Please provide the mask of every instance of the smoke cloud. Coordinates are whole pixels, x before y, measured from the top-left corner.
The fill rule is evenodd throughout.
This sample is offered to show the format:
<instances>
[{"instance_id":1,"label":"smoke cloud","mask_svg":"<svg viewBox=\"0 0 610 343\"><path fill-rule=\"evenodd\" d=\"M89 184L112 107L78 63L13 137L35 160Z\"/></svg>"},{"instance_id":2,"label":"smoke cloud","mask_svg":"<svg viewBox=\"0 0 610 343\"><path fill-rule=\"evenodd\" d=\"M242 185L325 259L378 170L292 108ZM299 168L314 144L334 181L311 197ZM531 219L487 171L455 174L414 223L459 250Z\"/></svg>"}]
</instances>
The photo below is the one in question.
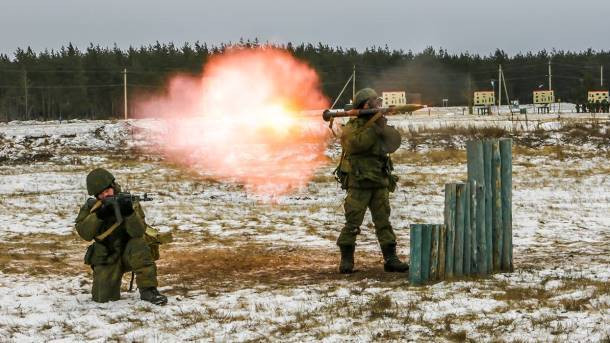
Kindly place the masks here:
<instances>
[{"instance_id":1,"label":"smoke cloud","mask_svg":"<svg viewBox=\"0 0 610 343\"><path fill-rule=\"evenodd\" d=\"M248 190L259 194L272 195L285 194L305 185L312 177L317 167L326 162L325 151L330 133L320 116L303 116L301 111L327 108L329 103L320 90L319 77L313 69L284 51L268 47L253 49L232 48L210 59L199 76L177 75L170 79L163 94L139 99L136 103L136 112L148 116L162 116L166 131L159 142L163 153L171 161L200 174L221 181L242 183Z\"/></svg>"}]
</instances>

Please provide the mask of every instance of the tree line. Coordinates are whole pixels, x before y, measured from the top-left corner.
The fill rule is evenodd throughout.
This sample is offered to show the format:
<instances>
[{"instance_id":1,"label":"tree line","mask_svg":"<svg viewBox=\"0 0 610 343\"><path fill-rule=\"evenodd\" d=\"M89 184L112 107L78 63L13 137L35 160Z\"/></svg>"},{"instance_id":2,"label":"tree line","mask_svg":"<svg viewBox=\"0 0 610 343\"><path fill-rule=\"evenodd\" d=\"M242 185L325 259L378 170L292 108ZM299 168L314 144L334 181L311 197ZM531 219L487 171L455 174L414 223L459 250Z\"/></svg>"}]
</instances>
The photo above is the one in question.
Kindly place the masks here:
<instances>
[{"instance_id":1,"label":"tree line","mask_svg":"<svg viewBox=\"0 0 610 343\"><path fill-rule=\"evenodd\" d=\"M549 60L552 70L552 86L557 100L578 103L586 101L587 91L607 89L608 70L610 66L610 52L589 50L579 52L561 51L545 51L521 53L510 56L500 49L487 56L465 52L457 54L429 47L420 52L406 51L374 46L361 51L351 48L334 47L324 44L288 43L276 46L309 63L319 74L323 91L330 99L335 99L354 70L356 74L356 88L373 87L378 90L402 90L410 94L419 94L422 103L432 106L440 106L446 98L449 106L466 106L472 102L472 92L479 90L498 90L498 65L502 66L509 99L531 104L533 89L548 89ZM33 52L31 48L18 49L12 57L0 53L0 120L35 120L120 118L123 114L123 71L127 69L129 97L139 93L160 91L168 78L178 72L198 75L210 56L223 53L229 46L238 45L244 48L252 48L260 45L259 41L241 40L237 43L212 46L199 42L177 46L172 43L163 43L126 49L103 47L92 44L82 51L71 44L54 51ZM337 104L348 103L352 92L349 86Z\"/></svg>"}]
</instances>

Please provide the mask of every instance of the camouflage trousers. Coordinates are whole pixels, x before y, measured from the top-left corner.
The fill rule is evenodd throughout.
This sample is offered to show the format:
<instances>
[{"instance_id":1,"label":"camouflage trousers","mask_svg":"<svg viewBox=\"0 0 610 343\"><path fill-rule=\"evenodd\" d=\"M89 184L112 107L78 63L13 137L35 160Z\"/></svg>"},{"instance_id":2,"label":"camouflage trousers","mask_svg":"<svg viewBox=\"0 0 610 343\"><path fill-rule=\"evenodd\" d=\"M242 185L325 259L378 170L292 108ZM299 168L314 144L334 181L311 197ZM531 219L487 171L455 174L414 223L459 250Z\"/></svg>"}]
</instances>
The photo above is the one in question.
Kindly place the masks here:
<instances>
[{"instance_id":1,"label":"camouflage trousers","mask_svg":"<svg viewBox=\"0 0 610 343\"><path fill-rule=\"evenodd\" d=\"M337 240L337 245L355 245L356 241L356 237L360 232L360 227L363 221L367 208L370 210L373 222L375 226L375 232L380 246L391 245L396 245L396 237L389 220L391 210L389 202L389 192L388 188L370 188L365 189L359 188L349 188L347 192L347 196L344 203L345 216L346 222Z\"/></svg>"},{"instance_id":2,"label":"camouflage trousers","mask_svg":"<svg viewBox=\"0 0 610 343\"><path fill-rule=\"evenodd\" d=\"M125 272L134 271L136 278L136 283L139 289L157 286L157 277L156 266L152 256L150 248L146 241L142 238L131 238L127 243L123 251L116 253L116 258L110 259L110 263L98 264L93 264L93 285L92 290L93 300L97 302L103 302L119 300L122 277Z\"/></svg>"}]
</instances>

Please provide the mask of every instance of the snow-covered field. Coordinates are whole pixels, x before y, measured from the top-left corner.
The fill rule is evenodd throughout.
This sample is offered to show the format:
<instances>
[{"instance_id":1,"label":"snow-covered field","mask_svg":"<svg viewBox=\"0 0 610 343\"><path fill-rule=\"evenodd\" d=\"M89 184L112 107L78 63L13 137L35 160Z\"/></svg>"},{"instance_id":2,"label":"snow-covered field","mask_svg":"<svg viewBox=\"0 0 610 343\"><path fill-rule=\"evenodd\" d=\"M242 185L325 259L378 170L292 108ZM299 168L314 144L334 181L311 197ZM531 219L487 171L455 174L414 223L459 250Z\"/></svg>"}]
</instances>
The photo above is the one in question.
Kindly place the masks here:
<instances>
[{"instance_id":1,"label":"snow-covered field","mask_svg":"<svg viewBox=\"0 0 610 343\"><path fill-rule=\"evenodd\" d=\"M405 274L385 273L368 213L356 251L357 273L348 276L337 274L338 250L334 243L343 222L342 201L344 194L330 175L338 157L336 141L327 148L328 164L316 172L313 181L295 193L271 199L246 192L241 185L221 183L178 168L150 149L144 138L158 133L159 122L147 120L123 122L90 121L0 124L0 341L186 341L389 341L610 341L610 153L608 115L559 114L518 116L465 117L458 107L393 117L389 122L405 131L403 146L394 156L400 187L391 197L393 225L397 234L399 255L408 260L410 223L442 223L444 183L462 180L466 174L464 143L469 137L493 134L489 129L500 128L514 139L513 207L515 272L481 279L465 278L422 287L410 287ZM122 301L98 305L90 300L91 272L81 261L87 244L74 233L73 220L86 197L85 176L94 166L108 167L123 186L136 193L154 192L155 200L145 204L148 223L164 231L172 231L176 241L161 248L162 259L158 261L161 290L170 296L169 304L161 308L140 301L136 293L124 292ZM595 136L573 123L597 121Z\"/></svg>"}]
</instances>

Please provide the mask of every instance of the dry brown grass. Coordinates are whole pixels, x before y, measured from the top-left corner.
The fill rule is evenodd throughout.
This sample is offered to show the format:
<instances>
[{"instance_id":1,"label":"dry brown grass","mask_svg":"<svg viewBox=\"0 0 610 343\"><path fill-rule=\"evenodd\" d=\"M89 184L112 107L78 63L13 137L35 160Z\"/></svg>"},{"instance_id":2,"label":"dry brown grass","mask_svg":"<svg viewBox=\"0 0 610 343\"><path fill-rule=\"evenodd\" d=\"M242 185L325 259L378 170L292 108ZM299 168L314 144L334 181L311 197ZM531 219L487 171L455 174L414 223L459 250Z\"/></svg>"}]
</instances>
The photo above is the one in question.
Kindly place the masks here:
<instances>
[{"instance_id":1,"label":"dry brown grass","mask_svg":"<svg viewBox=\"0 0 610 343\"><path fill-rule=\"evenodd\" d=\"M448 150L461 148L463 141L471 139L497 138L502 137L509 137L510 135L506 130L491 127L487 128L465 127L454 125L435 129L415 130L410 129L406 130L401 130L401 134L406 138L406 142L405 149L414 152L423 146L431 146L437 148L443 148Z\"/></svg>"},{"instance_id":2,"label":"dry brown grass","mask_svg":"<svg viewBox=\"0 0 610 343\"><path fill-rule=\"evenodd\" d=\"M0 244L0 270L5 273L25 274L33 276L44 275L68 275L72 276L80 274L89 269L82 261L87 243L83 241L75 235L68 235L64 236L48 234L30 234L8 239Z\"/></svg>"},{"instance_id":3,"label":"dry brown grass","mask_svg":"<svg viewBox=\"0 0 610 343\"><path fill-rule=\"evenodd\" d=\"M371 337L373 341L384 342L388 342L388 341L392 342L399 341L407 336L404 330L395 330L385 329L385 330L372 334L372 337Z\"/></svg>"},{"instance_id":4,"label":"dry brown grass","mask_svg":"<svg viewBox=\"0 0 610 343\"><path fill-rule=\"evenodd\" d=\"M392 282L405 279L405 275L400 273L384 273L381 254L356 251L356 273L348 275L338 274L337 269L339 258L338 249L330 252L324 249L281 247L235 241L225 242L230 245L207 248L202 247L197 243L206 237L187 232L176 232L175 242L161 247L161 259L157 261L160 283L164 286L171 286L170 293L186 296L193 291L205 290L211 296L226 291L257 286L272 286L278 288L336 280L348 280L355 282L366 280L377 280L385 282ZM83 263L83 257L88 243L73 235L32 234L17 236L0 243L0 269L3 273L22 274L33 276L52 277L90 275L92 269Z\"/></svg>"},{"instance_id":5,"label":"dry brown grass","mask_svg":"<svg viewBox=\"0 0 610 343\"><path fill-rule=\"evenodd\" d=\"M533 148L521 145L513 145L513 156L517 158L522 157L528 158L531 157L543 157L552 161L563 161L569 158L576 159L589 159L599 157L605 157L609 156L609 151L603 150L580 150L559 144L552 145L547 145L535 148Z\"/></svg>"},{"instance_id":6,"label":"dry brown grass","mask_svg":"<svg viewBox=\"0 0 610 343\"><path fill-rule=\"evenodd\" d=\"M491 127L478 128L473 126L467 127L455 124L435 129L414 130L410 129L401 132L407 141L406 150L416 151L422 146L428 146L450 150L460 148L464 141L472 139L479 139L509 137L514 139L514 145L529 148L538 148L550 145L568 145L579 146L586 143L606 150L610 145L610 121L599 121L577 122L570 120L559 120L560 124L557 130L545 130L538 124L533 131L525 131L509 132L501 128ZM561 133L559 141L553 139L553 133Z\"/></svg>"},{"instance_id":7,"label":"dry brown grass","mask_svg":"<svg viewBox=\"0 0 610 343\"><path fill-rule=\"evenodd\" d=\"M465 150L451 149L444 150L432 150L424 152L418 152L406 150L400 150L396 153L392 155L392 158L395 163L400 163L416 165L435 165L460 164L466 162L466 154Z\"/></svg>"},{"instance_id":8,"label":"dry brown grass","mask_svg":"<svg viewBox=\"0 0 610 343\"><path fill-rule=\"evenodd\" d=\"M189 289L204 289L212 293L224 290L267 285L278 287L317 283L325 281L347 279L354 281L369 279L375 279L388 281L403 280L405 275L396 273L390 274L383 272L380 255L356 251L356 267L361 271L350 275L337 274L337 267L340 253L330 253L326 250L306 248L274 248L260 244L248 243L231 247L207 248L200 248L196 246L181 246L171 245L161 252L162 258L159 262L159 273L165 284L173 285L173 291L187 296Z\"/></svg>"},{"instance_id":9,"label":"dry brown grass","mask_svg":"<svg viewBox=\"0 0 610 343\"><path fill-rule=\"evenodd\" d=\"M505 288L503 293L496 293L491 296L496 300L505 301L509 303L514 302L520 302L528 300L532 300L543 301L551 297L553 295L542 288L538 288L534 287L525 286L523 287L513 287Z\"/></svg>"},{"instance_id":10,"label":"dry brown grass","mask_svg":"<svg viewBox=\"0 0 610 343\"><path fill-rule=\"evenodd\" d=\"M590 305L590 303L591 299L587 297L578 299L569 298L560 300L559 303L565 311L578 312L586 310L588 305Z\"/></svg>"},{"instance_id":11,"label":"dry brown grass","mask_svg":"<svg viewBox=\"0 0 610 343\"><path fill-rule=\"evenodd\" d=\"M599 165L593 166L595 167L583 168L566 166L563 168L549 168L543 169L533 163L520 161L520 162L514 164L528 168L527 174L530 179L526 182L538 182L540 185L547 186L553 183L552 180L559 178L568 178L573 180L570 182L578 183L582 182L582 178L597 175L610 175L610 166Z\"/></svg>"},{"instance_id":12,"label":"dry brown grass","mask_svg":"<svg viewBox=\"0 0 610 343\"><path fill-rule=\"evenodd\" d=\"M589 142L593 140L599 143L607 145L610 144L610 126L610 122L604 121L605 122L597 121L592 121L588 123L567 123L561 126L560 131L564 132L564 140L573 142L577 144Z\"/></svg>"},{"instance_id":13,"label":"dry brown grass","mask_svg":"<svg viewBox=\"0 0 610 343\"><path fill-rule=\"evenodd\" d=\"M371 298L367 304L370 309L369 319L375 319L387 317L396 317L398 314L398 310L395 303L389 295L376 294Z\"/></svg>"},{"instance_id":14,"label":"dry brown grass","mask_svg":"<svg viewBox=\"0 0 610 343\"><path fill-rule=\"evenodd\" d=\"M451 332L446 335L446 336L450 341L455 342L465 342L467 339L467 331L465 330L459 330L461 331Z\"/></svg>"},{"instance_id":15,"label":"dry brown grass","mask_svg":"<svg viewBox=\"0 0 610 343\"><path fill-rule=\"evenodd\" d=\"M547 278L542 281L540 286L511 286L495 283L494 290L490 295L493 299L506 302L510 308L518 308L522 310L533 310L541 307L556 308L560 308L565 311L578 312L589 311L592 307L601 310L605 310L609 307L602 303L593 306L593 300L608 295L610 291L610 286L608 282L583 278ZM534 324L543 326L556 319L556 315L547 317L542 317ZM543 288L550 280L557 280L562 282L558 286L550 289ZM568 295L576 291L583 291L584 296L577 298L571 297L559 297L563 295Z\"/></svg>"},{"instance_id":16,"label":"dry brown grass","mask_svg":"<svg viewBox=\"0 0 610 343\"><path fill-rule=\"evenodd\" d=\"M513 157L521 157L519 156L528 157L540 157L538 156L553 157L559 154L564 154L560 146L552 145L554 146L548 146L537 148L532 148L527 146L519 145L514 145L513 148Z\"/></svg>"}]
</instances>

